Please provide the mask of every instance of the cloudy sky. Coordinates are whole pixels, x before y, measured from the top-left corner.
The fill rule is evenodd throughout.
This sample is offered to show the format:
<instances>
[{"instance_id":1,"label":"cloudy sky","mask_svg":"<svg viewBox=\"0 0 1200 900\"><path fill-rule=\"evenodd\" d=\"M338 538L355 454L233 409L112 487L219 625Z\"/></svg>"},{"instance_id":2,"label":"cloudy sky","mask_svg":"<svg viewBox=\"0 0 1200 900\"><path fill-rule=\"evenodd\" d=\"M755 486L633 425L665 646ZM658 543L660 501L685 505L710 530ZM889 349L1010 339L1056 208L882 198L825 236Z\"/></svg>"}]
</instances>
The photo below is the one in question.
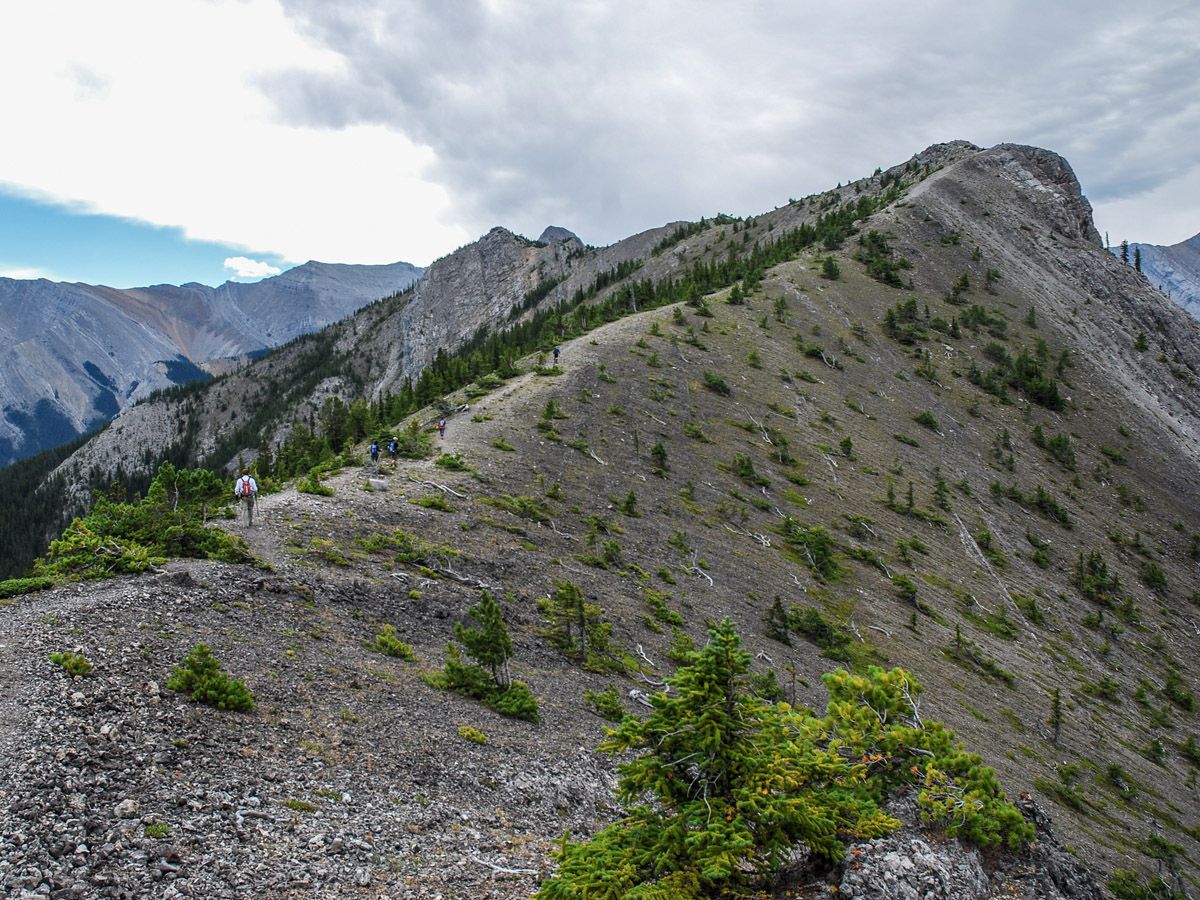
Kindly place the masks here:
<instances>
[{"instance_id":1,"label":"cloudy sky","mask_svg":"<svg viewBox=\"0 0 1200 900\"><path fill-rule=\"evenodd\" d=\"M670 221L724 212L752 214L905 160L931 143L961 138L983 146L1011 140L1060 151L1072 164L1110 239L1172 244L1200 232L1200 5L1191 0L1133 3L1098 0L885 3L874 0L523 0L42 0L0 5L0 275L134 284L257 278L306 260L428 263L498 224L535 238L548 223L569 227L589 243L603 244Z\"/></svg>"}]
</instances>

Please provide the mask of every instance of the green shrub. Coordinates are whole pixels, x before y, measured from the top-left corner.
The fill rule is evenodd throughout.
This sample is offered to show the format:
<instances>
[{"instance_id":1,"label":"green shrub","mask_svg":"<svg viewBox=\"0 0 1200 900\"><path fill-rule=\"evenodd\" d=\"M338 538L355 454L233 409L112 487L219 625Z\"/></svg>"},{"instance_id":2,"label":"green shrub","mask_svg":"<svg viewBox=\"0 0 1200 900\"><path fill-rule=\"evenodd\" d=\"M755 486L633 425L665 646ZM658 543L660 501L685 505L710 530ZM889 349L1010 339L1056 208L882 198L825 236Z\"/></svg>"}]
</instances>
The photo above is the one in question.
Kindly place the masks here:
<instances>
[{"instance_id":1,"label":"green shrub","mask_svg":"<svg viewBox=\"0 0 1200 900\"><path fill-rule=\"evenodd\" d=\"M1139 574L1142 581L1146 586L1158 594L1165 593L1167 586L1167 578L1161 566L1152 561L1147 561L1142 564L1139 570Z\"/></svg>"},{"instance_id":2,"label":"green shrub","mask_svg":"<svg viewBox=\"0 0 1200 900\"><path fill-rule=\"evenodd\" d=\"M937 432L939 428L939 422L930 411L926 410L919 413L913 417L913 421L927 428L932 431Z\"/></svg>"},{"instance_id":3,"label":"green shrub","mask_svg":"<svg viewBox=\"0 0 1200 900\"><path fill-rule=\"evenodd\" d=\"M709 371L705 370L703 374L705 385L708 389L722 396L729 396L731 393L731 389L722 377Z\"/></svg>"},{"instance_id":4,"label":"green shrub","mask_svg":"<svg viewBox=\"0 0 1200 900\"><path fill-rule=\"evenodd\" d=\"M503 715L536 723L541 718L536 698L525 682L515 679L507 687L486 702L491 707Z\"/></svg>"},{"instance_id":5,"label":"green shrub","mask_svg":"<svg viewBox=\"0 0 1200 900\"><path fill-rule=\"evenodd\" d=\"M434 461L434 465L441 467L450 471L473 471L471 466L467 464L461 455L456 453L451 454L443 453Z\"/></svg>"},{"instance_id":6,"label":"green shrub","mask_svg":"<svg viewBox=\"0 0 1200 900\"><path fill-rule=\"evenodd\" d=\"M0 581L0 600L6 599L37 591L44 590L54 586L53 579L46 577L27 577L23 578L14 578Z\"/></svg>"},{"instance_id":7,"label":"green shrub","mask_svg":"<svg viewBox=\"0 0 1200 900\"><path fill-rule=\"evenodd\" d=\"M85 657L77 653L68 651L66 652L52 652L49 656L49 661L63 668L71 677L81 677L90 674L94 667Z\"/></svg>"},{"instance_id":8,"label":"green shrub","mask_svg":"<svg viewBox=\"0 0 1200 900\"><path fill-rule=\"evenodd\" d=\"M626 713L621 703L619 691L615 685L611 685L602 691L584 690L583 697L585 703L604 719L614 722L620 722L624 717Z\"/></svg>"},{"instance_id":9,"label":"green shrub","mask_svg":"<svg viewBox=\"0 0 1200 900\"><path fill-rule=\"evenodd\" d=\"M234 563L247 562L252 559L243 540L204 523L211 508L227 497L227 485L213 473L206 470L185 470L163 462L143 499L129 504L99 496L88 516L74 520L34 566L33 577L52 581L100 579L120 574L143 572L162 564L169 557L204 558Z\"/></svg>"},{"instance_id":10,"label":"green shrub","mask_svg":"<svg viewBox=\"0 0 1200 900\"><path fill-rule=\"evenodd\" d=\"M455 634L461 645L451 642L447 645L447 658L443 671L426 676L426 681L436 687L450 690L478 700L503 715L535 722L539 721L539 713L536 699L525 683L511 678L508 664L513 652L513 646L504 623L500 605L487 590L481 592L480 602L468 612L475 623L469 627L455 623ZM465 662L464 649L474 662Z\"/></svg>"},{"instance_id":11,"label":"green shrub","mask_svg":"<svg viewBox=\"0 0 1200 900\"><path fill-rule=\"evenodd\" d=\"M544 502L538 497L522 495L516 496L504 495L497 498L486 497L480 498L482 502L500 509L506 510L516 516L529 519L547 525L550 521L550 513Z\"/></svg>"},{"instance_id":12,"label":"green shrub","mask_svg":"<svg viewBox=\"0 0 1200 900\"><path fill-rule=\"evenodd\" d=\"M612 623L604 620L600 607L586 601L581 589L571 581L554 579L554 594L538 600L538 608L546 618L547 624L542 633L553 645L578 662L586 671L623 674L627 671L627 664L611 643Z\"/></svg>"},{"instance_id":13,"label":"green shrub","mask_svg":"<svg viewBox=\"0 0 1200 900\"><path fill-rule=\"evenodd\" d=\"M751 689L750 657L728 618L711 629L709 643L670 678L672 691L654 694L648 717L626 716L599 747L606 753L641 752L621 766L616 798L626 805L626 816L585 842L561 841L556 874L541 884L538 900L598 897L690 898L747 895L763 887L798 844L816 859L833 862L844 853L842 838L868 839L888 833L901 823L882 812L881 804L892 790L913 785L918 791L918 805L925 818L943 823L947 832L986 847L1022 848L1034 830L1005 798L994 773L939 723L922 722L916 714L920 685L904 671L873 668L863 677L840 671L824 676L830 699L825 717L764 700Z\"/></svg>"},{"instance_id":14,"label":"green shrub","mask_svg":"<svg viewBox=\"0 0 1200 900\"><path fill-rule=\"evenodd\" d=\"M396 628L389 624L384 624L380 628L373 641L367 644L369 649L387 656L408 661L415 660L415 654L412 646L396 638Z\"/></svg>"},{"instance_id":15,"label":"green shrub","mask_svg":"<svg viewBox=\"0 0 1200 900\"><path fill-rule=\"evenodd\" d=\"M153 822L145 825L144 830L145 837L157 840L165 839L170 836L172 830L169 824L162 822Z\"/></svg>"},{"instance_id":16,"label":"green shrub","mask_svg":"<svg viewBox=\"0 0 1200 900\"><path fill-rule=\"evenodd\" d=\"M253 697L243 681L229 678L222 670L221 664L204 643L197 643L181 665L176 666L167 682L168 689L186 694L194 701L224 710L249 711L254 707Z\"/></svg>"},{"instance_id":17,"label":"green shrub","mask_svg":"<svg viewBox=\"0 0 1200 900\"><path fill-rule=\"evenodd\" d=\"M486 745L488 741L487 735L483 732L468 725L459 725L457 731L459 736L471 742L481 745Z\"/></svg>"},{"instance_id":18,"label":"green shrub","mask_svg":"<svg viewBox=\"0 0 1200 900\"><path fill-rule=\"evenodd\" d=\"M1117 900L1187 900L1187 894L1175 889L1160 876L1144 877L1134 870L1117 869L1113 872L1107 883L1109 889Z\"/></svg>"},{"instance_id":19,"label":"green shrub","mask_svg":"<svg viewBox=\"0 0 1200 900\"><path fill-rule=\"evenodd\" d=\"M443 494L429 494L417 498L413 498L410 502L424 508L448 512L453 512L455 508L450 503Z\"/></svg>"},{"instance_id":20,"label":"green shrub","mask_svg":"<svg viewBox=\"0 0 1200 900\"><path fill-rule=\"evenodd\" d=\"M322 467L318 465L311 468L306 477L298 480L296 488L297 492L321 496L332 496L334 492L332 488L321 482L322 472Z\"/></svg>"},{"instance_id":21,"label":"green shrub","mask_svg":"<svg viewBox=\"0 0 1200 900\"><path fill-rule=\"evenodd\" d=\"M806 526L788 515L783 519L778 528L793 555L799 560L807 564L814 575L822 580L831 581L837 580L845 571L836 560L837 543L822 525Z\"/></svg>"},{"instance_id":22,"label":"green shrub","mask_svg":"<svg viewBox=\"0 0 1200 900\"><path fill-rule=\"evenodd\" d=\"M398 456L407 459L424 459L432 454L432 432L423 430L418 422L414 419L409 422L406 428L397 435Z\"/></svg>"}]
</instances>

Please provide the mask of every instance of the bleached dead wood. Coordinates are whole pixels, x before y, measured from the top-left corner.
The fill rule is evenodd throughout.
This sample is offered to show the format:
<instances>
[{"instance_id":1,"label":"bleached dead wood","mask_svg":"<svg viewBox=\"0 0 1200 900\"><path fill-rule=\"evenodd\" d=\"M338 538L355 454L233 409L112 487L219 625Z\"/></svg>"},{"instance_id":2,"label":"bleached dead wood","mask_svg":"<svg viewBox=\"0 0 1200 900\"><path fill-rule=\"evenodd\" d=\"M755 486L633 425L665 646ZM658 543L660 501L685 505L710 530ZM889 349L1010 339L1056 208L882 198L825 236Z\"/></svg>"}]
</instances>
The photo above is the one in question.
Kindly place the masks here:
<instances>
[{"instance_id":1,"label":"bleached dead wood","mask_svg":"<svg viewBox=\"0 0 1200 900\"><path fill-rule=\"evenodd\" d=\"M575 539L573 535L562 531L557 528L552 519L549 520L549 526L554 533L569 540L573 540Z\"/></svg>"},{"instance_id":2,"label":"bleached dead wood","mask_svg":"<svg viewBox=\"0 0 1200 900\"><path fill-rule=\"evenodd\" d=\"M686 573L705 578L708 582L710 586L715 586L714 580L698 565L698 551L693 550L690 561L691 565L684 569Z\"/></svg>"},{"instance_id":3,"label":"bleached dead wood","mask_svg":"<svg viewBox=\"0 0 1200 900\"><path fill-rule=\"evenodd\" d=\"M641 644L637 642L636 647L637 655L649 666L652 668L657 668L656 664L651 661L645 653Z\"/></svg>"},{"instance_id":4,"label":"bleached dead wood","mask_svg":"<svg viewBox=\"0 0 1200 900\"><path fill-rule=\"evenodd\" d=\"M429 480L421 480L410 476L409 481L417 484L426 485L436 488L446 493L451 494L460 499L465 499L467 495L459 492L445 485Z\"/></svg>"},{"instance_id":5,"label":"bleached dead wood","mask_svg":"<svg viewBox=\"0 0 1200 900\"><path fill-rule=\"evenodd\" d=\"M440 575L458 583L478 588L482 590L490 590L492 585L475 576L457 572L450 564L448 560L443 557L438 559L436 565L430 565L428 561L426 563L430 569Z\"/></svg>"},{"instance_id":6,"label":"bleached dead wood","mask_svg":"<svg viewBox=\"0 0 1200 900\"><path fill-rule=\"evenodd\" d=\"M518 875L531 875L538 874L538 870L517 868L503 867L471 855L469 858L473 861L489 868L496 872L500 873Z\"/></svg>"},{"instance_id":7,"label":"bleached dead wood","mask_svg":"<svg viewBox=\"0 0 1200 900\"><path fill-rule=\"evenodd\" d=\"M837 464L828 454L823 453L822 457L829 467L830 469L832 478L835 485L839 483L836 472Z\"/></svg>"},{"instance_id":8,"label":"bleached dead wood","mask_svg":"<svg viewBox=\"0 0 1200 900\"><path fill-rule=\"evenodd\" d=\"M652 709L653 705L648 694L636 688L631 688L628 693L629 698L642 705Z\"/></svg>"}]
</instances>

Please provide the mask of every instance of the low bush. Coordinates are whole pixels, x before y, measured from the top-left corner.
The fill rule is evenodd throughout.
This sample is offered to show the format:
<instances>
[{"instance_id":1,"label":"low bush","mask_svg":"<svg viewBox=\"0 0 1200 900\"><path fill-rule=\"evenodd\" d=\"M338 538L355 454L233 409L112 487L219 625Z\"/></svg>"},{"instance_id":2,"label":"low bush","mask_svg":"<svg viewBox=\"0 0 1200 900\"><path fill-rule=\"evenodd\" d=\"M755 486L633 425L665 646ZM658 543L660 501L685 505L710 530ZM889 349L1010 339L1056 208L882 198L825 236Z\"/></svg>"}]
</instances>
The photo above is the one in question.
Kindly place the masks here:
<instances>
[{"instance_id":1,"label":"low bush","mask_svg":"<svg viewBox=\"0 0 1200 900\"><path fill-rule=\"evenodd\" d=\"M0 581L0 600L7 599L33 592L47 589L54 586L53 579L46 577L28 577L24 578L14 578Z\"/></svg>"},{"instance_id":2,"label":"low bush","mask_svg":"<svg viewBox=\"0 0 1200 900\"><path fill-rule=\"evenodd\" d=\"M185 694L194 701L223 710L248 711L254 707L253 696L242 680L229 678L222 670L222 666L207 644L197 643L181 665L176 666L167 682L168 689Z\"/></svg>"},{"instance_id":3,"label":"low bush","mask_svg":"<svg viewBox=\"0 0 1200 900\"><path fill-rule=\"evenodd\" d=\"M619 722L625 717L625 711L620 701L620 694L615 685L611 685L603 691L584 690L583 697L585 703L604 719L614 722Z\"/></svg>"},{"instance_id":4,"label":"low bush","mask_svg":"<svg viewBox=\"0 0 1200 900\"><path fill-rule=\"evenodd\" d=\"M94 668L91 662L79 653L67 651L68 652L52 652L49 656L49 661L64 669L69 676L79 677L88 675Z\"/></svg>"},{"instance_id":5,"label":"low bush","mask_svg":"<svg viewBox=\"0 0 1200 900\"><path fill-rule=\"evenodd\" d=\"M373 641L367 644L369 649L387 656L408 661L415 660L415 654L412 646L396 638L396 628L389 624L384 624L380 628Z\"/></svg>"}]
</instances>

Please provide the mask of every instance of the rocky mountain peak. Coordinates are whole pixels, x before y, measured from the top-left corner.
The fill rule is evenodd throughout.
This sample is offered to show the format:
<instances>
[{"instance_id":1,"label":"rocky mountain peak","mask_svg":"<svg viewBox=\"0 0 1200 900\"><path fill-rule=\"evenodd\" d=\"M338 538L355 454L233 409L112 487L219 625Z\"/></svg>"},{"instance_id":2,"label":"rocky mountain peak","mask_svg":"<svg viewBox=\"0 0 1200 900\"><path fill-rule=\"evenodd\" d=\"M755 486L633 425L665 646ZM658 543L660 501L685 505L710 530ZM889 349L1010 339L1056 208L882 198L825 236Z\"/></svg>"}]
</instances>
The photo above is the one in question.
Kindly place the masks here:
<instances>
[{"instance_id":1,"label":"rocky mountain peak","mask_svg":"<svg viewBox=\"0 0 1200 900\"><path fill-rule=\"evenodd\" d=\"M546 227L538 239L538 243L547 243L572 241L582 244L577 235L565 228L558 226L551 225Z\"/></svg>"}]
</instances>

